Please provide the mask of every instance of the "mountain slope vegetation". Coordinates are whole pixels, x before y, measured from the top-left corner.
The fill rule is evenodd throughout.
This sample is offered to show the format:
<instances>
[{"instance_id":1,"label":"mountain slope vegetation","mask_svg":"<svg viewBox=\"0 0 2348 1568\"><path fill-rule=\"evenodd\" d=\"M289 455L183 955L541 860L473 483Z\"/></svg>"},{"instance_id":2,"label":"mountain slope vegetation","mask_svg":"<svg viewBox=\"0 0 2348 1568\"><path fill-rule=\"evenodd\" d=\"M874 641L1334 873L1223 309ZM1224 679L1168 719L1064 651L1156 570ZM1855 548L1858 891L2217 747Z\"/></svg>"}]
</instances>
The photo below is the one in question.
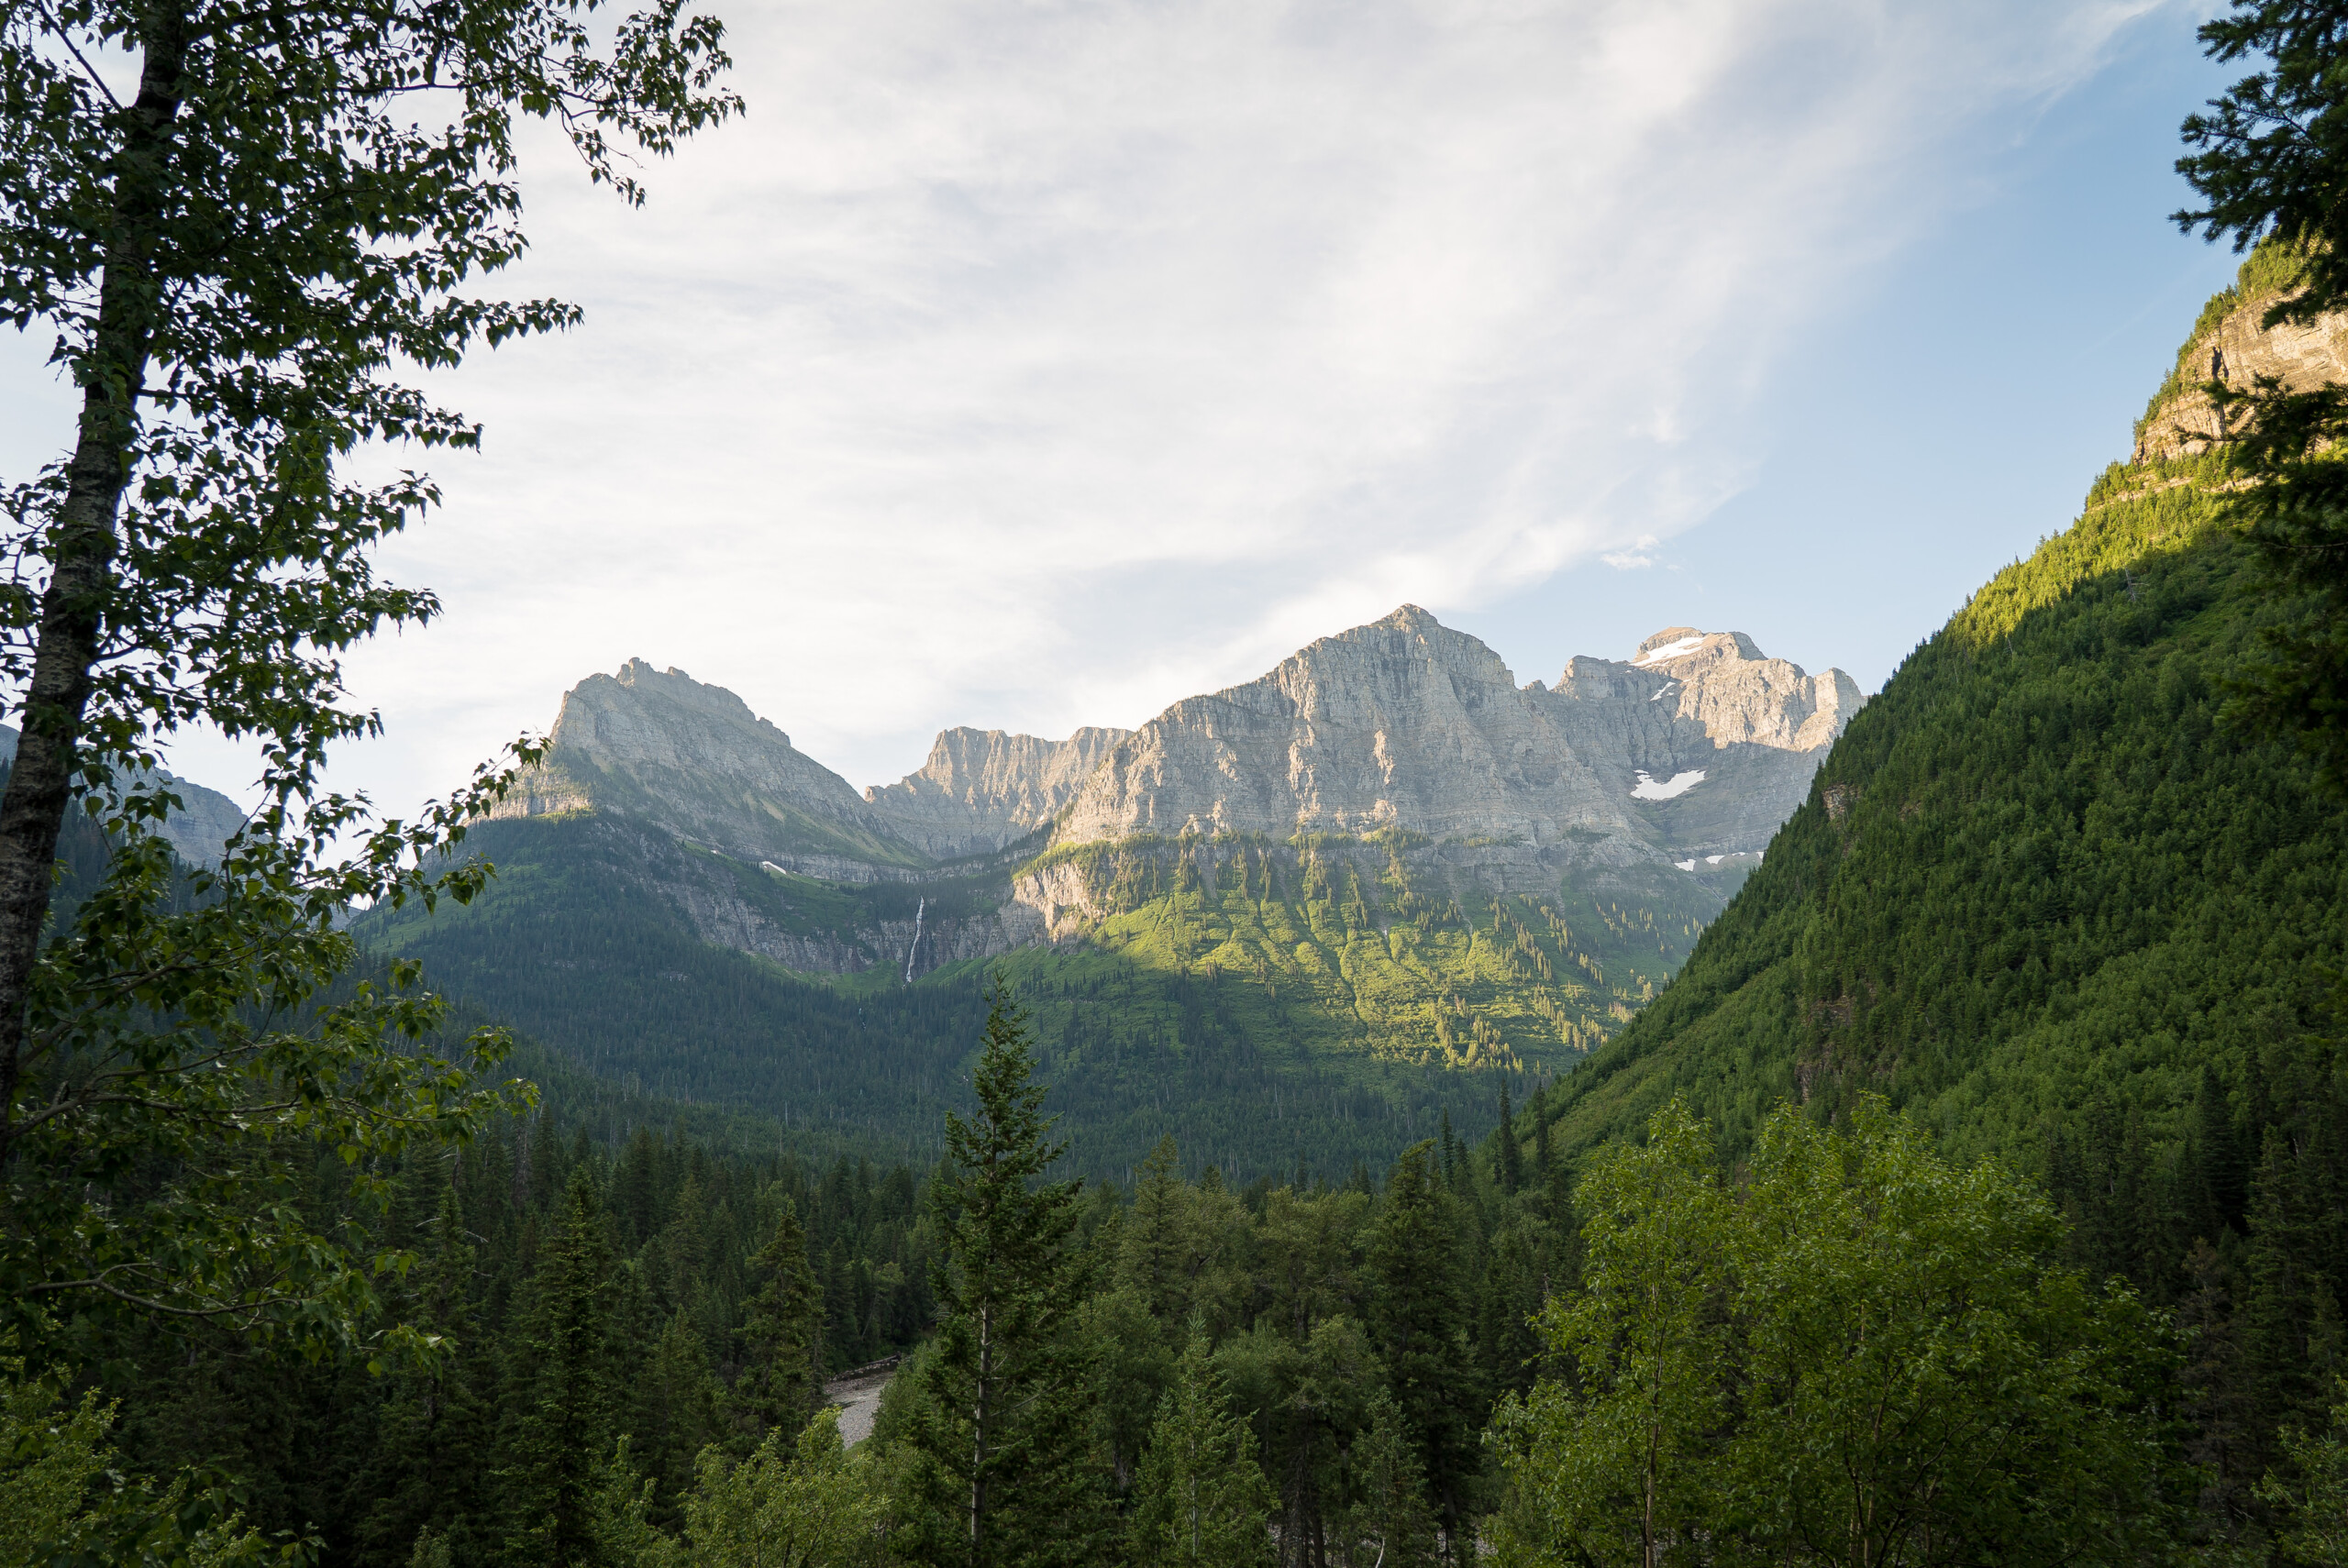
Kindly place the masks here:
<instances>
[{"instance_id":1,"label":"mountain slope vegetation","mask_svg":"<svg viewBox=\"0 0 2348 1568\"><path fill-rule=\"evenodd\" d=\"M1628 1136L1675 1097L1719 1126L1730 1154L1745 1152L1771 1108L1791 1101L1837 1120L1868 1092L1884 1093L1960 1157L1996 1156L2043 1181L2068 1215L2077 1261L2125 1278L2197 1331L2185 1387L2218 1504L2234 1508L2276 1456L2274 1422L2321 1426L2348 1280L2348 1085L2342 1081L2340 964L2348 946L2348 807L2287 736L2235 721L2229 703L2263 627L2302 615L2307 606L2263 591L2234 510L2243 477L2222 452L2115 465L2097 482L2077 524L1999 575L1911 657L1847 731L1743 892L1704 934L1674 986L1563 1084L1550 1105L1561 1150L1573 1157ZM2226 298L2196 337L2267 300Z\"/></svg>"}]
</instances>

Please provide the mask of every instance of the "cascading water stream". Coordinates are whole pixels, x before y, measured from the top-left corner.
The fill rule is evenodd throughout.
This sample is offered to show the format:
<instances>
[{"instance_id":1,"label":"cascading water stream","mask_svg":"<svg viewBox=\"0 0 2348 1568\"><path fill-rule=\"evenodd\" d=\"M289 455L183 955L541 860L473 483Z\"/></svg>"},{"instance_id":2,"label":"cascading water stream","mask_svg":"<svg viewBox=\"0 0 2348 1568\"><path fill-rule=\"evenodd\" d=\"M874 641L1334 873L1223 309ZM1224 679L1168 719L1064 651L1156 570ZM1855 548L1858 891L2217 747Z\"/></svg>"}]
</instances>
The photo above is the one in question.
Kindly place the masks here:
<instances>
[{"instance_id":1,"label":"cascading water stream","mask_svg":"<svg viewBox=\"0 0 2348 1568\"><path fill-rule=\"evenodd\" d=\"M904 977L904 982L909 985L914 977L914 963L921 935L924 915L925 911L925 896L917 901L915 928L908 948Z\"/></svg>"}]
</instances>

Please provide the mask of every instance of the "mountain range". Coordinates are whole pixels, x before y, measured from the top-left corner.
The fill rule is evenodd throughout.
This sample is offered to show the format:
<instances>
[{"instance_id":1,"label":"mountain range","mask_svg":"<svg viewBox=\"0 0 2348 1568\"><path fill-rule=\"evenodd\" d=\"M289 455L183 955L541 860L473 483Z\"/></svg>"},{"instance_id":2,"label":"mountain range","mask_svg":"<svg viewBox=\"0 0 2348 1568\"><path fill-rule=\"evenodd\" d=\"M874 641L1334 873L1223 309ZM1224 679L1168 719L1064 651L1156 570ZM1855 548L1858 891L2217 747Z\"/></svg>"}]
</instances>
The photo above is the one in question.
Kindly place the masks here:
<instances>
[{"instance_id":1,"label":"mountain range","mask_svg":"<svg viewBox=\"0 0 2348 1568\"><path fill-rule=\"evenodd\" d=\"M1140 838L1214 841L1400 834L1455 850L1450 859L1498 890L1529 890L1576 873L1589 880L1753 857L1801 799L1821 757L1865 698L1840 669L1811 678L1795 665L1764 657L1746 636L1672 627L1645 640L1628 661L1575 658L1552 686L1523 685L1485 645L1411 605L1385 618L1307 646L1257 681L1178 702L1136 731L1086 726L1063 741L959 727L940 733L922 770L858 793L732 692L637 660L582 681L564 697L544 763L526 776L498 815L526 819L589 810L622 817L746 864L843 883L920 882L1004 856ZM993 942L1015 946L1098 911L1056 899L1053 885L1012 877L1006 903L1033 909L1043 924L1010 913ZM851 955L781 945L772 955L819 972L907 957L867 941Z\"/></svg>"},{"instance_id":2,"label":"mountain range","mask_svg":"<svg viewBox=\"0 0 2348 1568\"><path fill-rule=\"evenodd\" d=\"M1086 1122L1141 1125L1169 1077L1219 1056L1245 1066L1191 1112L1237 1130L1262 1102L1320 1108L1349 1157L1388 1151L1450 1097L1443 1075L1460 1068L1556 1072L1603 1040L1660 988L1809 789L1820 760L1865 701L1850 677L1767 657L1744 635L1666 627L1620 660L1576 657L1554 681L1521 683L1490 647L1411 605L1310 645L1255 681L1179 701L1135 731L1087 726L1061 741L959 727L940 734L921 770L860 792L729 690L635 659L564 696L545 756L475 838L501 876L470 909L374 915L360 924L368 941L427 958L443 984L603 1070L691 1100L746 1094L788 1120L814 1108L913 1138L922 1099L954 1082L955 1032L990 972L1010 977L1035 1010L1063 1093L1087 1102ZM851 1061L826 1036L843 1030L864 1043Z\"/></svg>"}]
</instances>

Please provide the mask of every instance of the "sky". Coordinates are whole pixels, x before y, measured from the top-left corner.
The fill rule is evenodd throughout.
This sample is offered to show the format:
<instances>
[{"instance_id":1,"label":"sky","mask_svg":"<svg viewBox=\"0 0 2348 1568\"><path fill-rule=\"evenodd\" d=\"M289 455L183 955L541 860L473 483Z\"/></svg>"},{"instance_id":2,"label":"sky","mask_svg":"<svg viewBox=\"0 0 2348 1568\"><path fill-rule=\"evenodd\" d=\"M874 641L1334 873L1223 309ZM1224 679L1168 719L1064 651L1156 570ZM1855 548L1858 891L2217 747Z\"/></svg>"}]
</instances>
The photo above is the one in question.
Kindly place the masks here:
<instances>
[{"instance_id":1,"label":"sky","mask_svg":"<svg viewBox=\"0 0 2348 1568\"><path fill-rule=\"evenodd\" d=\"M434 457L448 504L382 554L390 579L438 591L446 615L352 656L352 691L382 711L388 735L337 755L331 778L403 813L523 731L546 729L570 685L637 657L732 689L858 787L897 778L953 723L1060 736L1084 723L1135 726L1180 697L1255 678L1297 646L1413 602L1487 641L1525 682L1675 624L1749 633L1768 654L1846 669L1871 691L1993 571L2067 525L2234 258L2177 232L2176 122L2225 83L2191 38L2208 6L2142 0L830 0L724 10L746 114L650 167L640 211L589 188L558 138L532 136L523 170L533 251L500 289L581 304L577 331L503 348L427 384L487 427L481 454ZM33 341L0 338L0 480L52 457L72 412ZM240 795L251 759L197 734L172 752L183 775Z\"/></svg>"}]
</instances>

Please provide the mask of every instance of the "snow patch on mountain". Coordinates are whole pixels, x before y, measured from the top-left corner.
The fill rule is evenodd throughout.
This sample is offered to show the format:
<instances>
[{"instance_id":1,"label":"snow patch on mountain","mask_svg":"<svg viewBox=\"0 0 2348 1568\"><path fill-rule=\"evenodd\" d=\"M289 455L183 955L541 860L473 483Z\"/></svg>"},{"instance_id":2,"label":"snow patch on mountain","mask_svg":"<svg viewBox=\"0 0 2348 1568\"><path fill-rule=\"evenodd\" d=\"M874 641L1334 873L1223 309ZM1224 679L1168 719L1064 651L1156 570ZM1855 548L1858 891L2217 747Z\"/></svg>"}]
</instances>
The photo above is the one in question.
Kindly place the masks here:
<instances>
[{"instance_id":1,"label":"snow patch on mountain","mask_svg":"<svg viewBox=\"0 0 2348 1568\"><path fill-rule=\"evenodd\" d=\"M1633 798L1650 801L1664 801L1677 798L1704 780L1707 773L1702 768L1677 773L1667 781L1656 781L1645 769L1635 770L1638 782L1632 790Z\"/></svg>"}]
</instances>

